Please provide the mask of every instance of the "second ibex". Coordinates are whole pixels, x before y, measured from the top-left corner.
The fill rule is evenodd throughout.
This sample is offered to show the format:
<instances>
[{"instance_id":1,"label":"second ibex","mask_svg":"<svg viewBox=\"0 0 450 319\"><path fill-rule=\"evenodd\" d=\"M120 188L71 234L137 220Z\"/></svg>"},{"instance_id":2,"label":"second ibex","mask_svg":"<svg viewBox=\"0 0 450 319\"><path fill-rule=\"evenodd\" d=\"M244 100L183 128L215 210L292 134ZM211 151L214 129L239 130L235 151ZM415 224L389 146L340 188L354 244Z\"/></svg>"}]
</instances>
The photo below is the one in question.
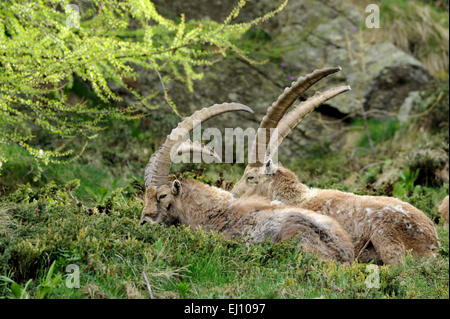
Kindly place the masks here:
<instances>
[{"instance_id":1,"label":"second ibex","mask_svg":"<svg viewBox=\"0 0 450 319\"><path fill-rule=\"evenodd\" d=\"M439 247L437 233L432 222L423 212L411 205L395 198L382 196L361 196L351 193L328 189L312 189L300 182L295 174L286 168L276 165L272 160L273 155L289 132L308 114L321 104L339 92L347 91L349 87L334 88L318 94L294 107L292 111L284 116L287 110L304 91L324 77L342 69L338 67L318 70L293 82L291 87L285 90L278 99L268 110L260 125L259 132L253 145L253 151L248 158L256 160L247 166L243 175L232 191L235 196L242 198L258 195L284 204L306 209L335 218L350 235L355 248L355 257L360 260L366 262L370 260L386 263L398 263L406 253L410 249L415 254L423 256L432 256ZM278 135L269 136L272 128L277 128ZM265 153L263 160L257 152L262 148Z\"/></svg>"}]
</instances>

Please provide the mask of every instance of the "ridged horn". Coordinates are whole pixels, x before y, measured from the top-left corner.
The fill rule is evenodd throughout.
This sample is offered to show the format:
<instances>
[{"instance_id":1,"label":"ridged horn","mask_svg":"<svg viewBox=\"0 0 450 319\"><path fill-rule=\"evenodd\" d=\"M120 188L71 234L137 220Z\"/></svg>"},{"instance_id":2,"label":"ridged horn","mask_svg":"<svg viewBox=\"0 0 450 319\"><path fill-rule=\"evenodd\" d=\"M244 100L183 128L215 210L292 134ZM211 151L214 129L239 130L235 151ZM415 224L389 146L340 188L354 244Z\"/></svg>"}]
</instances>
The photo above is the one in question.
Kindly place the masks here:
<instances>
[{"instance_id":1,"label":"ridged horn","mask_svg":"<svg viewBox=\"0 0 450 319\"><path fill-rule=\"evenodd\" d=\"M291 86L286 88L278 98L267 111L260 124L249 158L249 160L255 160L255 163L250 163L251 166L260 166L263 164L259 160L258 150L261 149L267 150L268 145L270 141L270 129L276 128L289 107L295 102L298 97L313 85L325 77L343 69L339 66L337 67L332 67L314 70L313 72L305 76L299 77L296 81L292 82ZM262 138L265 133L265 140ZM262 143L259 137L261 137Z\"/></svg>"},{"instance_id":2,"label":"ridged horn","mask_svg":"<svg viewBox=\"0 0 450 319\"><path fill-rule=\"evenodd\" d=\"M178 124L176 128L172 130L170 135L167 136L165 141L158 151L151 156L147 165L146 165L144 178L146 187L151 185L158 186L168 183L168 179L171 163L171 153L173 148L178 146L182 141L184 137L200 123L220 114L233 111L244 111L253 113L252 109L245 105L237 103L225 103L221 104L216 104L209 107L198 110Z\"/></svg>"},{"instance_id":3,"label":"ridged horn","mask_svg":"<svg viewBox=\"0 0 450 319\"><path fill-rule=\"evenodd\" d=\"M220 156L216 153L209 147L205 145L203 145L197 142L193 142L190 140L188 140L182 143L181 143L177 149L177 154L179 155L187 153L197 153L204 154L208 156L212 157L218 161L216 162L221 162L221 160Z\"/></svg>"},{"instance_id":4,"label":"ridged horn","mask_svg":"<svg viewBox=\"0 0 450 319\"><path fill-rule=\"evenodd\" d=\"M307 100L302 102L298 105L290 112L282 118L277 127L277 135L272 136L270 142L269 146L265 155L265 161L271 158L274 154L285 138L293 128L297 126L302 119L304 118L316 108L326 101L340 94L351 90L350 86L340 86L329 89L322 93L318 92Z\"/></svg>"}]
</instances>

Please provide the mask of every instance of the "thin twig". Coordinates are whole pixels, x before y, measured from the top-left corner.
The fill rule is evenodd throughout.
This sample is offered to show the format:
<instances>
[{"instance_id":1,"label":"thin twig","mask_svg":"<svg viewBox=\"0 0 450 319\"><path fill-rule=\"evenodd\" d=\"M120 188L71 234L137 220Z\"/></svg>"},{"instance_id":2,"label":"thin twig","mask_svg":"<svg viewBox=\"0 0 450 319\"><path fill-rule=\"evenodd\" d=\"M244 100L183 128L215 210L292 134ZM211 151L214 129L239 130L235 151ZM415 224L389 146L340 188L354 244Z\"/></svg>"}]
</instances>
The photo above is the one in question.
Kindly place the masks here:
<instances>
[{"instance_id":1,"label":"thin twig","mask_svg":"<svg viewBox=\"0 0 450 319\"><path fill-rule=\"evenodd\" d=\"M150 299L154 299L154 296L153 296L151 287L146 274L144 270L143 272L143 276L146 283L147 288L149 293L149 297Z\"/></svg>"},{"instance_id":2,"label":"thin twig","mask_svg":"<svg viewBox=\"0 0 450 319\"><path fill-rule=\"evenodd\" d=\"M272 83L274 86L280 89L283 89L284 87L284 86L276 82L273 78L263 71L257 67L246 60L240 57L238 57L237 60L244 64L250 68L251 68L261 75L263 79L265 79Z\"/></svg>"},{"instance_id":3,"label":"thin twig","mask_svg":"<svg viewBox=\"0 0 450 319\"><path fill-rule=\"evenodd\" d=\"M154 64L153 61L149 60L151 64L153 69L156 73L162 86L164 99L169 106L178 117L182 118L183 117L179 114L177 109L170 103L168 95L168 91L165 85L161 75L160 73Z\"/></svg>"},{"instance_id":4,"label":"thin twig","mask_svg":"<svg viewBox=\"0 0 450 319\"><path fill-rule=\"evenodd\" d=\"M379 161L372 163L365 166L358 171L363 171L367 169L376 165L382 164L388 161Z\"/></svg>"}]
</instances>

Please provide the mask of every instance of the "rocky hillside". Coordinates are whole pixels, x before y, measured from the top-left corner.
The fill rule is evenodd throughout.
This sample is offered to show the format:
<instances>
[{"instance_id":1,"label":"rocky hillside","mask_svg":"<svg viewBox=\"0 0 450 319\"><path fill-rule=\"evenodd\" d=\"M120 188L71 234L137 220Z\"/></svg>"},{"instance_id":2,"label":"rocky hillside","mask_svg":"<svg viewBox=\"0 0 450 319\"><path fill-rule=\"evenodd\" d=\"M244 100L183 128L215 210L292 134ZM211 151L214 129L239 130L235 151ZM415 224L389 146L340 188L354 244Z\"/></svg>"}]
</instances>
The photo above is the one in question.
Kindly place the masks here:
<instances>
[{"instance_id":1,"label":"rocky hillside","mask_svg":"<svg viewBox=\"0 0 450 319\"><path fill-rule=\"evenodd\" d=\"M408 120L408 115L417 112L413 105L420 104L422 92L432 84L436 75L420 61L420 57L404 50L385 35L403 27L388 17L390 7L383 2L381 8L381 29L368 29L365 25L365 6L342 0L332 1L308 0L304 1L290 1L287 8L268 22L249 31L244 39L244 46L255 60L266 62L253 64L241 58L229 59L217 63L204 72L204 78L195 84L195 92L189 95L183 83L172 82L168 85L169 93L179 108L187 114L201 107L226 101L237 101L251 106L255 111L255 116L244 115L238 118L232 115L219 117L213 125L232 127L256 127L268 107L294 79L317 68L340 65L343 69L338 76L329 77L328 83L318 85L313 89L318 90L326 86L348 83L353 90L330 101L304 121L289 137L281 151L282 157L300 153L304 145L326 143L337 149L344 145L348 123L355 119L368 118ZM184 12L187 18L222 20L234 4L230 1L197 1L193 3L175 0L169 2L155 1L160 11L174 18ZM238 19L249 20L276 6L272 0L249 2ZM156 75L148 71L141 73L141 77L136 85L147 94L160 85ZM448 29L435 31L443 33L443 41L448 43ZM447 22L436 22L437 27L449 22L447 16Z\"/></svg>"}]
</instances>

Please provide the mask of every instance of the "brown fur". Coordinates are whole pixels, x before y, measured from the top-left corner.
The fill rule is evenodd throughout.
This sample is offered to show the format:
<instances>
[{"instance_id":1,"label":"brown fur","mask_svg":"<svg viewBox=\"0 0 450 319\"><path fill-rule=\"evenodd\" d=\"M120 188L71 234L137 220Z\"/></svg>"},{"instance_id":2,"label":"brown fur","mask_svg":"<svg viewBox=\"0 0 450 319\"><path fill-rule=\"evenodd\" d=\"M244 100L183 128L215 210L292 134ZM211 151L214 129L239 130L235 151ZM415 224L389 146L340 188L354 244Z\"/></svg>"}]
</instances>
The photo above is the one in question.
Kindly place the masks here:
<instances>
[{"instance_id":1,"label":"brown fur","mask_svg":"<svg viewBox=\"0 0 450 319\"><path fill-rule=\"evenodd\" d=\"M431 256L439 246L436 231L432 222L424 213L411 205L395 198L380 196L362 196L334 190L327 190L311 189L300 182L294 173L283 167L272 166L269 175L266 167L247 167L243 177L235 186L232 192L235 196L243 198L258 195L290 205L306 209L335 218L350 235L355 248L355 256L362 261L367 261L371 259L385 263L398 263L410 248L414 254L425 256Z\"/></svg>"},{"instance_id":2,"label":"brown fur","mask_svg":"<svg viewBox=\"0 0 450 319\"><path fill-rule=\"evenodd\" d=\"M299 246L304 250L316 254L320 257L348 263L354 260L354 248L348 235L334 219L301 208L271 205L269 200L259 197L253 197L237 200L233 198L232 194L221 189L203 184L196 181L187 181L183 182L175 181L172 185L150 186L146 189L145 198L145 203L141 219L141 223L149 222L153 224L163 223L167 226L177 224L189 225L194 228L201 228L208 231L216 231L221 233L227 238L249 236L250 241L258 242L270 239L276 242L289 238L300 237Z\"/></svg>"},{"instance_id":3,"label":"brown fur","mask_svg":"<svg viewBox=\"0 0 450 319\"><path fill-rule=\"evenodd\" d=\"M443 218L446 225L450 224L449 223L449 196L447 195L442 202L438 209L441 217Z\"/></svg>"}]
</instances>

